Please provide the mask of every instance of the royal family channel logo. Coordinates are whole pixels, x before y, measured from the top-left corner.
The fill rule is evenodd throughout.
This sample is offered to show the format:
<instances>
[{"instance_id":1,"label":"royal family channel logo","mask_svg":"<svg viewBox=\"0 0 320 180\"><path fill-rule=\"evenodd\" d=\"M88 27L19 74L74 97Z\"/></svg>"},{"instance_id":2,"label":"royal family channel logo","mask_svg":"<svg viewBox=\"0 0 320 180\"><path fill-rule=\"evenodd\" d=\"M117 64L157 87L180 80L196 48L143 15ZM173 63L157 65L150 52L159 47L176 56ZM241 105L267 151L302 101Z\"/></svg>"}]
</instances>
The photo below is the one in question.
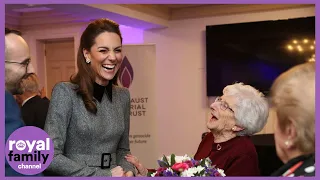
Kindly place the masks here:
<instances>
[{"instance_id":1,"label":"royal family channel logo","mask_svg":"<svg viewBox=\"0 0 320 180\"><path fill-rule=\"evenodd\" d=\"M120 67L119 72L119 80L122 86L128 88L129 88L132 83L134 75L133 69L127 57L125 56L123 59L123 61Z\"/></svg>"},{"instance_id":2,"label":"royal family channel logo","mask_svg":"<svg viewBox=\"0 0 320 180\"><path fill-rule=\"evenodd\" d=\"M26 175L33 175L38 174L44 171L50 164L53 158L54 154L54 148L53 143L51 139L46 132L39 128L31 126L26 126L21 128L20 128L13 132L8 139L6 143L6 147L5 151L6 155L6 159L9 164L13 169L19 173Z\"/></svg>"}]
</instances>

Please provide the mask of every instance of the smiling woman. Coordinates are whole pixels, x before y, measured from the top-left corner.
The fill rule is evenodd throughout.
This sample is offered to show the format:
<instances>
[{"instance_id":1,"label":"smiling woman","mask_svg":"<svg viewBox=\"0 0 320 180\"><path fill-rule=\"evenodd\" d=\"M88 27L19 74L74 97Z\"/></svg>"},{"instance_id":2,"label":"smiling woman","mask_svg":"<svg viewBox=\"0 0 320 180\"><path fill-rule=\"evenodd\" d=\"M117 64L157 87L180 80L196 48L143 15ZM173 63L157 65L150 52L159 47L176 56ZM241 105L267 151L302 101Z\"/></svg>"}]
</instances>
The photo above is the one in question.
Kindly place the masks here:
<instances>
[{"instance_id":1,"label":"smiling woman","mask_svg":"<svg viewBox=\"0 0 320 180\"><path fill-rule=\"evenodd\" d=\"M217 97L214 103L210 107L212 111L211 116L207 123L207 127L212 131L205 134L202 141L199 146L197 152L194 157L195 160L210 158L212 165L219 169L223 169L226 176L260 176L257 152L249 136L261 130L267 121L269 109L267 101L263 94L251 86L241 83L237 83L232 85L226 86L223 90L223 96ZM137 157L130 155L126 156L128 161L135 165L140 176L146 176L148 172L154 172L154 170L148 170L140 163Z\"/></svg>"},{"instance_id":2,"label":"smiling woman","mask_svg":"<svg viewBox=\"0 0 320 180\"><path fill-rule=\"evenodd\" d=\"M98 19L89 24L83 33L81 37L77 58L78 73L71 77L71 82L65 82L59 83L54 87L45 126L45 130L53 140L55 152L54 158L48 169L49 174L67 176L133 176L134 167L124 159L125 155L130 154L129 141L130 105L130 95L128 89L116 86L119 68L122 62L122 39L118 24L108 19Z\"/></svg>"},{"instance_id":3,"label":"smiling woman","mask_svg":"<svg viewBox=\"0 0 320 180\"><path fill-rule=\"evenodd\" d=\"M197 160L209 157L211 160L213 165L225 171L226 176L259 176L258 157L254 146L249 137L251 135L261 130L265 125L268 115L268 104L263 94L251 86L240 83L226 86L223 91L223 96L217 97L214 103L210 105L211 111L211 117L207 122L207 126L210 131L203 139L198 148L195 158Z\"/></svg>"}]
</instances>

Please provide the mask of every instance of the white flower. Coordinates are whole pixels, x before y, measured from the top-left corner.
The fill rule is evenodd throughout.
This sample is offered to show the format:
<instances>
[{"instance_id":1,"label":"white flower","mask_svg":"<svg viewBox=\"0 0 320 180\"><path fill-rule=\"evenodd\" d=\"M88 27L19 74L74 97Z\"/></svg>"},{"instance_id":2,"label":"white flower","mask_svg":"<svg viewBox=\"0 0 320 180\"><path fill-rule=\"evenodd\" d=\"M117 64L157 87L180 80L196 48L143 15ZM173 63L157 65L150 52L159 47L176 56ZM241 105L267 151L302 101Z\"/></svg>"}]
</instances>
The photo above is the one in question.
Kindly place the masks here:
<instances>
[{"instance_id":1,"label":"white flower","mask_svg":"<svg viewBox=\"0 0 320 180\"><path fill-rule=\"evenodd\" d=\"M175 163L181 163L192 159L186 154L183 156L175 156ZM170 166L171 165L171 166L174 164L171 164L171 155L170 156L166 156L167 159ZM160 159L162 162L164 160L162 156Z\"/></svg>"},{"instance_id":2,"label":"white flower","mask_svg":"<svg viewBox=\"0 0 320 180\"><path fill-rule=\"evenodd\" d=\"M187 169L181 173L181 177L191 177L195 176L196 173L200 173L203 169L204 171L204 167L198 166L199 167L194 167Z\"/></svg>"},{"instance_id":3,"label":"white flower","mask_svg":"<svg viewBox=\"0 0 320 180\"><path fill-rule=\"evenodd\" d=\"M183 159L184 157L183 162L191 160L191 159L186 153L183 157Z\"/></svg>"},{"instance_id":4,"label":"white flower","mask_svg":"<svg viewBox=\"0 0 320 180\"><path fill-rule=\"evenodd\" d=\"M198 174L199 173L205 169L205 168L201 166L197 166L196 168Z\"/></svg>"},{"instance_id":5,"label":"white flower","mask_svg":"<svg viewBox=\"0 0 320 180\"><path fill-rule=\"evenodd\" d=\"M151 174L151 177L155 177L156 172L155 172Z\"/></svg>"},{"instance_id":6,"label":"white flower","mask_svg":"<svg viewBox=\"0 0 320 180\"><path fill-rule=\"evenodd\" d=\"M196 172L197 172L195 168L191 168L187 169L181 173L181 177L193 177Z\"/></svg>"},{"instance_id":7,"label":"white flower","mask_svg":"<svg viewBox=\"0 0 320 180\"><path fill-rule=\"evenodd\" d=\"M224 172L224 170L217 168L217 170L221 175L222 176L226 176Z\"/></svg>"},{"instance_id":8,"label":"white flower","mask_svg":"<svg viewBox=\"0 0 320 180\"><path fill-rule=\"evenodd\" d=\"M176 156L175 159L176 163L181 163L192 159L186 154L183 156Z\"/></svg>"},{"instance_id":9,"label":"white flower","mask_svg":"<svg viewBox=\"0 0 320 180\"><path fill-rule=\"evenodd\" d=\"M175 156L175 162L178 163L182 163L183 157L184 156Z\"/></svg>"},{"instance_id":10,"label":"white flower","mask_svg":"<svg viewBox=\"0 0 320 180\"><path fill-rule=\"evenodd\" d=\"M212 162L211 161L208 157L207 159L206 157L205 162L206 167L210 167Z\"/></svg>"}]
</instances>

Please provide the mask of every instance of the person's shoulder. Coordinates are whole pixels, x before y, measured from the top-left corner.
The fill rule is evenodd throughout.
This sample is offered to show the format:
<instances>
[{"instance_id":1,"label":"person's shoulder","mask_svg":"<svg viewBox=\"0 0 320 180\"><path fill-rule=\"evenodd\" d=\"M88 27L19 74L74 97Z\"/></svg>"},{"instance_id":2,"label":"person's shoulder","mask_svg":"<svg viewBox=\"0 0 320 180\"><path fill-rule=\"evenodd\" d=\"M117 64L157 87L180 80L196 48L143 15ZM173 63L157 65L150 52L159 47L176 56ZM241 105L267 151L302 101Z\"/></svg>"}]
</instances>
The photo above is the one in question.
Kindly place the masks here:
<instances>
[{"instance_id":1,"label":"person's shoulder","mask_svg":"<svg viewBox=\"0 0 320 180\"><path fill-rule=\"evenodd\" d=\"M200 145L199 143L199 147L204 145L205 144L210 144L210 145L214 142L214 138L212 133L210 132L206 132L206 133L201 140Z\"/></svg>"},{"instance_id":2,"label":"person's shoulder","mask_svg":"<svg viewBox=\"0 0 320 180\"><path fill-rule=\"evenodd\" d=\"M45 97L41 98L39 95L39 100L43 105L44 106L49 106L50 102L51 101L47 98Z\"/></svg>"},{"instance_id":3,"label":"person's shoulder","mask_svg":"<svg viewBox=\"0 0 320 180\"><path fill-rule=\"evenodd\" d=\"M200 143L198 148L202 147L203 146L206 148L210 146L211 146L214 141L214 137L212 133L211 132L207 132L206 134L202 139Z\"/></svg>"},{"instance_id":4,"label":"person's shoulder","mask_svg":"<svg viewBox=\"0 0 320 180\"><path fill-rule=\"evenodd\" d=\"M79 86L70 82L58 82L53 88L53 92L56 91L62 91L70 93L72 92L75 93L75 91L78 87Z\"/></svg>"},{"instance_id":5,"label":"person's shoulder","mask_svg":"<svg viewBox=\"0 0 320 180\"><path fill-rule=\"evenodd\" d=\"M202 140L202 141L206 141L204 142L208 141L213 142L214 140L213 134L210 132L205 132L205 134Z\"/></svg>"},{"instance_id":6,"label":"person's shoulder","mask_svg":"<svg viewBox=\"0 0 320 180\"><path fill-rule=\"evenodd\" d=\"M46 97L42 97L44 98L41 98L43 102L48 103L50 103L50 100Z\"/></svg>"},{"instance_id":7,"label":"person's shoulder","mask_svg":"<svg viewBox=\"0 0 320 180\"><path fill-rule=\"evenodd\" d=\"M6 90L5 91L5 108L7 113L7 111L9 112L17 110L18 112L19 108L19 107L14 97L11 93Z\"/></svg>"},{"instance_id":8,"label":"person's shoulder","mask_svg":"<svg viewBox=\"0 0 320 180\"><path fill-rule=\"evenodd\" d=\"M195 159L198 160L202 159L207 157L210 152L212 148L212 143L213 145L214 139L213 134L210 132L208 132L202 139L199 145L198 146L196 154L194 156Z\"/></svg>"},{"instance_id":9,"label":"person's shoulder","mask_svg":"<svg viewBox=\"0 0 320 180\"><path fill-rule=\"evenodd\" d=\"M12 94L6 90L5 91L5 98L6 102L9 101L14 101L14 98Z\"/></svg>"},{"instance_id":10,"label":"person's shoulder","mask_svg":"<svg viewBox=\"0 0 320 180\"><path fill-rule=\"evenodd\" d=\"M55 85L52 90L51 100L50 101L54 100L58 98L59 99L65 99L67 100L72 99L77 97L77 85L70 82L60 82L56 84Z\"/></svg>"},{"instance_id":11,"label":"person's shoulder","mask_svg":"<svg viewBox=\"0 0 320 180\"><path fill-rule=\"evenodd\" d=\"M254 148L254 145L252 141L249 136L237 136L237 140L236 143L242 144L244 146L253 146Z\"/></svg>"},{"instance_id":12,"label":"person's shoulder","mask_svg":"<svg viewBox=\"0 0 320 180\"><path fill-rule=\"evenodd\" d=\"M129 93L129 92L128 88L119 86L117 85L113 85L113 89L118 92L123 93Z\"/></svg>"},{"instance_id":13,"label":"person's shoulder","mask_svg":"<svg viewBox=\"0 0 320 180\"><path fill-rule=\"evenodd\" d=\"M20 109L13 96L10 92L6 91L5 92L5 140L7 140L10 135L17 129L24 126L23 119L22 121L21 116Z\"/></svg>"},{"instance_id":14,"label":"person's shoulder","mask_svg":"<svg viewBox=\"0 0 320 180\"><path fill-rule=\"evenodd\" d=\"M298 176L298 174L302 175L303 176L315 176L315 156L316 155L312 154L308 156L307 157L304 161L301 167L298 171L301 171L299 172L298 172L296 176Z\"/></svg>"},{"instance_id":15,"label":"person's shoulder","mask_svg":"<svg viewBox=\"0 0 320 180\"><path fill-rule=\"evenodd\" d=\"M114 88L115 92L118 92L116 93L121 95L119 96L125 96L126 98L130 98L130 93L128 88L122 87L115 85L113 85L113 90Z\"/></svg>"},{"instance_id":16,"label":"person's shoulder","mask_svg":"<svg viewBox=\"0 0 320 180\"><path fill-rule=\"evenodd\" d=\"M250 137L246 136L238 136L234 142L233 146L235 147L234 150L235 154L241 155L256 156L256 150L254 145Z\"/></svg>"},{"instance_id":17,"label":"person's shoulder","mask_svg":"<svg viewBox=\"0 0 320 180\"><path fill-rule=\"evenodd\" d=\"M54 87L59 87L62 88L60 87L64 88L75 89L79 87L77 84L72 83L68 81L61 81L63 82L59 82L53 87L56 88Z\"/></svg>"}]
</instances>

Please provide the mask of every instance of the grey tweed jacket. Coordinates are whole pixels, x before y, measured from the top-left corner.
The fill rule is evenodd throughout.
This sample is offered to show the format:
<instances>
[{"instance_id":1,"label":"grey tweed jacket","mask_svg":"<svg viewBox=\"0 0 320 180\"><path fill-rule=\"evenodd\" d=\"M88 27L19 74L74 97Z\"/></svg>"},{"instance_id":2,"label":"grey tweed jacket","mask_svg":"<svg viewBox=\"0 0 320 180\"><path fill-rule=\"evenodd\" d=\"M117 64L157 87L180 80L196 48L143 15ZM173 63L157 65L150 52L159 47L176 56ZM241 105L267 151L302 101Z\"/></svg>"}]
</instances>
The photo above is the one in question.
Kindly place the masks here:
<instances>
[{"instance_id":1,"label":"grey tweed jacket","mask_svg":"<svg viewBox=\"0 0 320 180\"><path fill-rule=\"evenodd\" d=\"M44 129L52 139L54 144L54 156L53 160L47 169L48 172L63 176L111 176L111 168L119 165L126 171L130 171L135 172L133 165L127 162L123 156L130 153L129 144L130 112L130 95L128 90L124 88L113 86L112 93L112 101L111 103L105 93L101 102L97 101L97 114L95 115L87 111L81 97L76 94L75 89L77 85L66 82L61 82L56 85L53 90L50 104ZM106 169L101 167L101 161L108 161L108 157L101 158L103 153L111 153L111 167Z\"/></svg>"}]
</instances>

